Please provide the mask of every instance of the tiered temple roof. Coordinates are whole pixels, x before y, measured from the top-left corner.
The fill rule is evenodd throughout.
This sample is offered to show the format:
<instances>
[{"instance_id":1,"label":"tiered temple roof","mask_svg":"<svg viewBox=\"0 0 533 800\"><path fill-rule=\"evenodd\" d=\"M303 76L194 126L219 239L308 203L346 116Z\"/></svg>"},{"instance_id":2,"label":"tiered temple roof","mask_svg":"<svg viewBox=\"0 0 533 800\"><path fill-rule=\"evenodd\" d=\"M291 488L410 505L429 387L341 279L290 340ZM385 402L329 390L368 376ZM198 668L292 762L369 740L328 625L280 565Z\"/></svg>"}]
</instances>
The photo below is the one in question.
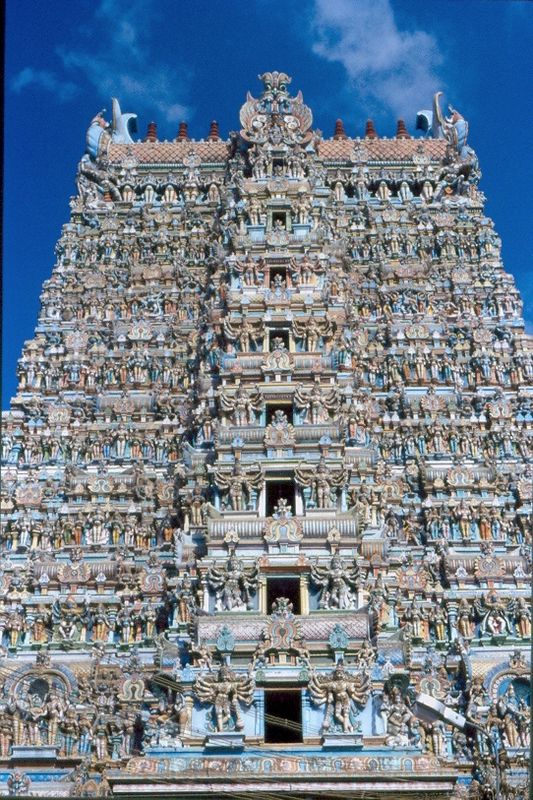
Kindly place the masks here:
<instances>
[{"instance_id":1,"label":"tiered temple roof","mask_svg":"<svg viewBox=\"0 0 533 800\"><path fill-rule=\"evenodd\" d=\"M18 365L19 389L3 419L2 541L0 619L3 687L0 699L0 794L46 796L301 796L469 798L522 796L529 736L531 615L532 359L518 292L500 260L500 239L485 212L476 156L467 143L468 124L456 110L444 117L436 95L432 111L420 112L416 137L399 122L397 138L348 137L340 120L330 140L312 128L312 113L283 72L264 73L261 97L248 96L240 112L241 130L223 142L214 123L208 141L190 141L183 125L178 142L159 142L154 124L142 143L130 138L131 119L114 100L112 122L94 117L50 280L44 283L35 337L26 343Z\"/></svg>"}]
</instances>

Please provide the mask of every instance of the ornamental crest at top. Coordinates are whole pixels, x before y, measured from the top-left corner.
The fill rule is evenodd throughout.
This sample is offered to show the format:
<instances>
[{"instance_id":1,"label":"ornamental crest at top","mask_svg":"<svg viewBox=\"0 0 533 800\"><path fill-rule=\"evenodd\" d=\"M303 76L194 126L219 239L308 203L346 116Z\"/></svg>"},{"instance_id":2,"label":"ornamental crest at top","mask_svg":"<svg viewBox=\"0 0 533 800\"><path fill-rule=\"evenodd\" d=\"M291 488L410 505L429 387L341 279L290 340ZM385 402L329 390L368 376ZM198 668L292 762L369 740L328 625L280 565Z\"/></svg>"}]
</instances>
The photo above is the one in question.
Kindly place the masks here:
<instances>
[{"instance_id":1,"label":"ornamental crest at top","mask_svg":"<svg viewBox=\"0 0 533 800\"><path fill-rule=\"evenodd\" d=\"M301 91L294 97L290 96L287 88L292 80L286 73L275 71L264 73L258 77L263 82L264 90L257 100L248 91L246 103L240 109L241 135L244 140L258 144L264 144L268 142L275 147L307 143L313 137L310 129L312 122L312 112L304 103Z\"/></svg>"}]
</instances>

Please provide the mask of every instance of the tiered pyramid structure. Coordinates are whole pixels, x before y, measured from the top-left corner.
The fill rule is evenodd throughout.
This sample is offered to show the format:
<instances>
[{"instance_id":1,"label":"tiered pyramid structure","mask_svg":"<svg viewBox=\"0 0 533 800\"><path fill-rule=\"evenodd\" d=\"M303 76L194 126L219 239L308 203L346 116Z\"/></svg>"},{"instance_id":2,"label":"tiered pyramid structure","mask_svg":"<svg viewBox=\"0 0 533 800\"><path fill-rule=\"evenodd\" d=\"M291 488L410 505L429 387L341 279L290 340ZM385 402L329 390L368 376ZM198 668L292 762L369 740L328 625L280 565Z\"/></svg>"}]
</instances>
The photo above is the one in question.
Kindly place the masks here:
<instances>
[{"instance_id":1,"label":"tiered pyramid structure","mask_svg":"<svg viewBox=\"0 0 533 800\"><path fill-rule=\"evenodd\" d=\"M311 112L283 72L268 72L258 100L249 94L240 112L241 131L222 141L215 122L206 140L192 142L183 123L175 141L160 143L153 123L144 141L133 142L129 115L114 100L111 124L98 115L89 128L68 223L63 226L51 279L44 283L39 322L18 363L18 392L3 420L0 768L0 794L45 796L198 797L231 796L489 798L522 797L529 732L532 376L531 339L525 334L519 294L500 260L500 241L485 213L476 157L466 141L468 126L457 110L443 116L438 101L417 119L425 135L411 136L401 120L394 138L379 137L370 121L363 138L349 138L340 119L330 140L313 130Z\"/></svg>"}]
</instances>

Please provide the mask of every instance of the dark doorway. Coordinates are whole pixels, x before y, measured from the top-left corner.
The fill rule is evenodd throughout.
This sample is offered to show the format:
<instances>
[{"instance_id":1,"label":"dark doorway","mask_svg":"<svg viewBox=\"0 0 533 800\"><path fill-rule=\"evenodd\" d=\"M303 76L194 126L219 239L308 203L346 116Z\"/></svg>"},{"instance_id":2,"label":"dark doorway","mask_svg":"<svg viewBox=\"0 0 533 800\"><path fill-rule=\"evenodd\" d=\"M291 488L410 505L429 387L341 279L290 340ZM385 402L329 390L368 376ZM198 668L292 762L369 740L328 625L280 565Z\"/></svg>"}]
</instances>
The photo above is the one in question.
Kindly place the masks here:
<instances>
[{"instance_id":1,"label":"dark doorway","mask_svg":"<svg viewBox=\"0 0 533 800\"><path fill-rule=\"evenodd\" d=\"M276 328L270 328L269 333L270 350L271 352L275 349L281 347L288 351L289 350L290 334L288 329Z\"/></svg>"},{"instance_id":2,"label":"dark doorway","mask_svg":"<svg viewBox=\"0 0 533 800\"><path fill-rule=\"evenodd\" d=\"M281 498L285 500L293 515L295 512L295 486L293 480L272 479L266 481L265 486L266 497L265 510L267 517L272 516Z\"/></svg>"},{"instance_id":3,"label":"dark doorway","mask_svg":"<svg viewBox=\"0 0 533 800\"><path fill-rule=\"evenodd\" d=\"M286 285L287 275L287 270L286 266L270 266L270 277L271 287L274 288L280 284L280 282L284 282Z\"/></svg>"},{"instance_id":4,"label":"dark doorway","mask_svg":"<svg viewBox=\"0 0 533 800\"><path fill-rule=\"evenodd\" d=\"M293 408L291 403L285 404L267 403L266 408L266 423L267 425L271 423L275 415L276 411L283 411L287 418L289 424L293 424Z\"/></svg>"},{"instance_id":5,"label":"dark doorway","mask_svg":"<svg viewBox=\"0 0 533 800\"><path fill-rule=\"evenodd\" d=\"M292 603L293 609L293 613L296 615L300 614L300 579L297 577L267 577L267 613L270 614L272 610L272 604L280 597L286 598Z\"/></svg>"},{"instance_id":6,"label":"dark doorway","mask_svg":"<svg viewBox=\"0 0 533 800\"><path fill-rule=\"evenodd\" d=\"M274 688L265 690L265 743L297 743L303 741L302 730L302 702L301 691L297 689Z\"/></svg>"},{"instance_id":7,"label":"dark doorway","mask_svg":"<svg viewBox=\"0 0 533 800\"><path fill-rule=\"evenodd\" d=\"M278 228L287 229L287 213L283 211L279 211L277 212L273 212L272 217L272 228L274 229Z\"/></svg>"}]
</instances>

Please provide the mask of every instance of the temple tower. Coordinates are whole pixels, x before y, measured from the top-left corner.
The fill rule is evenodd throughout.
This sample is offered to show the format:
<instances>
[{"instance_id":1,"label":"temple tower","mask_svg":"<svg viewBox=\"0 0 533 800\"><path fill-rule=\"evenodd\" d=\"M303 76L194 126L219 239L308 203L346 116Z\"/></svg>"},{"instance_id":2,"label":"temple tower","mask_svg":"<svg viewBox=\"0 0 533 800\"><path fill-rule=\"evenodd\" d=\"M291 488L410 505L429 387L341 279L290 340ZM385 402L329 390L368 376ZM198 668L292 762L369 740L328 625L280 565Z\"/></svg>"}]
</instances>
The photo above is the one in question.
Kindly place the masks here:
<instances>
[{"instance_id":1,"label":"temple tower","mask_svg":"<svg viewBox=\"0 0 533 800\"><path fill-rule=\"evenodd\" d=\"M249 94L240 112L241 131L224 141L214 121L205 140L193 141L182 123L174 141L159 141L154 122L141 142L131 139L132 114L123 114L115 99L111 124L98 115L89 126L69 222L63 226L51 279L44 283L39 324L19 359L19 390L2 422L2 694L0 698L0 794L120 796L322 795L477 798L482 784L504 798L524 781L529 719L531 444L531 339L524 333L519 294L500 261L500 240L484 211L476 155L467 144L468 125L456 110L443 117L436 94L432 111L419 112L415 137L400 119L394 139L381 138L369 120L363 138L350 138L339 119L330 140L313 129L311 111L284 72L267 72L259 100Z\"/></svg>"}]
</instances>

